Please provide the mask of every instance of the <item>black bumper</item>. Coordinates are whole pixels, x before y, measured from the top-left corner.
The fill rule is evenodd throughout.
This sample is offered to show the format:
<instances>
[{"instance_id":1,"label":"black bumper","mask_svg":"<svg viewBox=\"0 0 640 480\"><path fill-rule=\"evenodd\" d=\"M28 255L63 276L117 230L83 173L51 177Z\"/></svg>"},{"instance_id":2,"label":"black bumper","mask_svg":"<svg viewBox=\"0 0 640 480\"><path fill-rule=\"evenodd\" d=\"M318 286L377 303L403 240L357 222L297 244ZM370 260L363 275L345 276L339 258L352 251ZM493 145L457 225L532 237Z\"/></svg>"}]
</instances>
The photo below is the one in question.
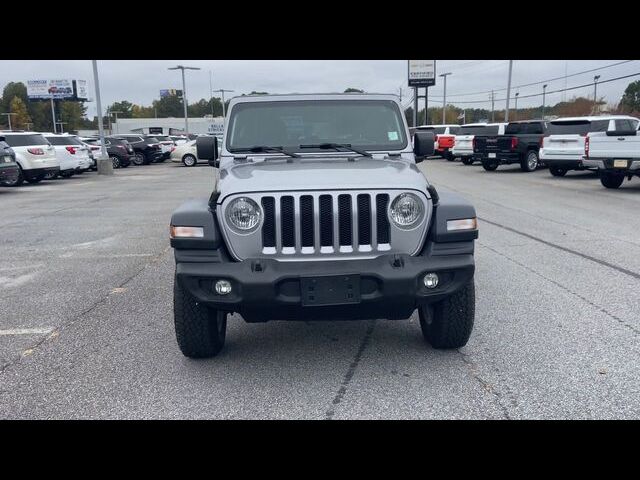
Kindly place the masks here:
<instances>
[{"instance_id":1,"label":"black bumper","mask_svg":"<svg viewBox=\"0 0 640 480\"><path fill-rule=\"evenodd\" d=\"M374 259L341 261L281 262L271 259L250 259L240 262L225 262L215 256L206 262L200 257L192 262L178 260L176 268L176 281L201 302L218 309L240 313L247 322L258 322L276 319L291 320L325 319L338 320L379 318L396 319L407 319L418 306L439 301L450 295L467 283L474 276L474 261L472 253L455 255L411 256L406 254L381 256ZM356 303L342 303L338 305L309 306L303 304L302 278L336 276L353 276L358 285L359 299ZM436 272L441 280L435 289L427 289L423 283L423 276L429 272ZM228 280L232 286L232 292L226 295L215 294L214 285L218 279Z\"/></svg>"},{"instance_id":2,"label":"black bumper","mask_svg":"<svg viewBox=\"0 0 640 480\"><path fill-rule=\"evenodd\" d=\"M490 158L488 153L474 153L474 156L483 163L486 162L490 163L507 164L520 163L521 159L521 155L517 152L490 152L495 153L495 157Z\"/></svg>"},{"instance_id":3,"label":"black bumper","mask_svg":"<svg viewBox=\"0 0 640 480\"><path fill-rule=\"evenodd\" d=\"M60 167L50 167L46 168L33 169L23 170L23 174L26 179L31 179L40 178L44 177L47 173L60 172Z\"/></svg>"}]
</instances>

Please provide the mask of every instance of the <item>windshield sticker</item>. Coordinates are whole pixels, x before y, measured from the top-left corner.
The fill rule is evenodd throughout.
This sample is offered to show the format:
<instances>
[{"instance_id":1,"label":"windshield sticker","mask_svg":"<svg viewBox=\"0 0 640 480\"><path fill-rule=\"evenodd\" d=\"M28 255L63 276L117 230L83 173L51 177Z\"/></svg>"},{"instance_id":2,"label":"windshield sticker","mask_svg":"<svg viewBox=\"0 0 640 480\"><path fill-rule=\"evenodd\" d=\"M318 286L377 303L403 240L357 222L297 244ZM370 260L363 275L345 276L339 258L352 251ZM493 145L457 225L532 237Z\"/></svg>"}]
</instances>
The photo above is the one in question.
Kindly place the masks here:
<instances>
[{"instance_id":1,"label":"windshield sticker","mask_svg":"<svg viewBox=\"0 0 640 480\"><path fill-rule=\"evenodd\" d=\"M398 132L396 131L390 131L392 132L388 132L388 140L391 141L396 141L399 139Z\"/></svg>"}]
</instances>

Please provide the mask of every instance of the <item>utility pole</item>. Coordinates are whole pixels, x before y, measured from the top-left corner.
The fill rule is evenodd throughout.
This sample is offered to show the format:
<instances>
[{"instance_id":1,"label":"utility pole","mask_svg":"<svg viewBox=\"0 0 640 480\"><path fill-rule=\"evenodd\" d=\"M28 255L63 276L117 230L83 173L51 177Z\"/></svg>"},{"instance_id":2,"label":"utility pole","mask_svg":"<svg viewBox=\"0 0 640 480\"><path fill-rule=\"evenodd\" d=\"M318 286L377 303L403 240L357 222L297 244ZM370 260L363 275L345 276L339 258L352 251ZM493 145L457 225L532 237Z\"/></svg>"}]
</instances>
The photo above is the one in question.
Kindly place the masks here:
<instances>
[{"instance_id":1,"label":"utility pole","mask_svg":"<svg viewBox=\"0 0 640 480\"><path fill-rule=\"evenodd\" d=\"M425 89L425 125L427 125L429 124L428 113L428 86L426 86Z\"/></svg>"},{"instance_id":2,"label":"utility pole","mask_svg":"<svg viewBox=\"0 0 640 480\"><path fill-rule=\"evenodd\" d=\"M9 130L12 131L11 119L11 115L17 115L17 113L13 113L9 112L11 113L2 113L2 115L6 115L8 119L8 122Z\"/></svg>"},{"instance_id":3,"label":"utility pole","mask_svg":"<svg viewBox=\"0 0 640 480\"><path fill-rule=\"evenodd\" d=\"M508 83L507 87L506 108L505 113L505 117L504 121L507 122L509 121L509 106L510 96L511 86L512 72L513 60L510 60L509 63Z\"/></svg>"},{"instance_id":4,"label":"utility pole","mask_svg":"<svg viewBox=\"0 0 640 480\"><path fill-rule=\"evenodd\" d=\"M98 174L107 175L113 175L113 165L107 154L105 143L101 101L97 61L92 59L94 81L96 96L96 101L98 120L99 132L101 147L101 154L97 160Z\"/></svg>"},{"instance_id":5,"label":"utility pole","mask_svg":"<svg viewBox=\"0 0 640 480\"><path fill-rule=\"evenodd\" d=\"M182 79L183 89L182 94L184 110L185 128L185 134L189 134L188 128L187 97L186 90L185 75L184 70L202 70L197 67L188 67L179 65L175 67L168 68L168 70L181 70L182 75Z\"/></svg>"},{"instance_id":6,"label":"utility pole","mask_svg":"<svg viewBox=\"0 0 640 480\"><path fill-rule=\"evenodd\" d=\"M518 114L518 109L517 104L519 93L520 92L516 92L515 95L515 115L514 115L516 120L517 120Z\"/></svg>"},{"instance_id":7,"label":"utility pole","mask_svg":"<svg viewBox=\"0 0 640 480\"><path fill-rule=\"evenodd\" d=\"M494 102L494 92L492 89L491 94L491 103L492 107L491 108L492 122L495 122Z\"/></svg>"},{"instance_id":8,"label":"utility pole","mask_svg":"<svg viewBox=\"0 0 640 480\"><path fill-rule=\"evenodd\" d=\"M444 84L443 105L443 119L442 123L446 125L446 94L447 76L452 74L450 73L452 72L449 72L441 74L439 76L444 78Z\"/></svg>"},{"instance_id":9,"label":"utility pole","mask_svg":"<svg viewBox=\"0 0 640 480\"><path fill-rule=\"evenodd\" d=\"M56 129L55 110L54 100L53 93L52 93L50 98L51 106L52 118L54 134L57 133Z\"/></svg>"},{"instance_id":10,"label":"utility pole","mask_svg":"<svg viewBox=\"0 0 640 480\"><path fill-rule=\"evenodd\" d=\"M418 112L417 114L418 106L418 88L414 86L414 103L413 122L413 126L415 127L419 126L417 124L417 118Z\"/></svg>"},{"instance_id":11,"label":"utility pole","mask_svg":"<svg viewBox=\"0 0 640 480\"><path fill-rule=\"evenodd\" d=\"M214 91L216 92L220 92L221 94L222 102L223 114L223 118L226 118L226 111L224 95L225 92L234 92L234 90L220 89Z\"/></svg>"},{"instance_id":12,"label":"utility pole","mask_svg":"<svg viewBox=\"0 0 640 480\"><path fill-rule=\"evenodd\" d=\"M212 73L210 69L209 73L210 93L210 100L212 113L212 117L216 116L215 115L214 110L213 98L212 79Z\"/></svg>"},{"instance_id":13,"label":"utility pole","mask_svg":"<svg viewBox=\"0 0 640 480\"><path fill-rule=\"evenodd\" d=\"M594 75L594 105L593 109L595 115L596 114L599 109L597 103L597 83L600 77L600 75L596 75L595 77Z\"/></svg>"},{"instance_id":14,"label":"utility pole","mask_svg":"<svg viewBox=\"0 0 640 480\"><path fill-rule=\"evenodd\" d=\"M544 84L543 87L543 94L542 113L542 120L544 120L545 112L545 101L546 89L548 85L549 84Z\"/></svg>"},{"instance_id":15,"label":"utility pole","mask_svg":"<svg viewBox=\"0 0 640 480\"><path fill-rule=\"evenodd\" d=\"M64 133L64 130L63 125L69 123L67 122L58 121L57 123L56 121L57 125L60 125L60 133Z\"/></svg>"}]
</instances>

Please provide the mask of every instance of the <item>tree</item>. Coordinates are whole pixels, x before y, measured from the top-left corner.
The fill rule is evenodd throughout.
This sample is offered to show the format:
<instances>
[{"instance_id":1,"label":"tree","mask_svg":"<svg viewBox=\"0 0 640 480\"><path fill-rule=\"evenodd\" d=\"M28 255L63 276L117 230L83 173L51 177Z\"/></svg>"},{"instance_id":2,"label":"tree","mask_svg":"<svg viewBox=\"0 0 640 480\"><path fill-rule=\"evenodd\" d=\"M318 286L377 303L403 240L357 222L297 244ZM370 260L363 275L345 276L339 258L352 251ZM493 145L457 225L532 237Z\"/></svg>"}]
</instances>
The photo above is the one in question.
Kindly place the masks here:
<instances>
[{"instance_id":1,"label":"tree","mask_svg":"<svg viewBox=\"0 0 640 480\"><path fill-rule=\"evenodd\" d=\"M57 114L61 122L67 122L63 126L63 131L76 131L83 127L83 121L86 111L86 107L84 107L83 102L71 101L64 101L59 103L59 106Z\"/></svg>"},{"instance_id":2,"label":"tree","mask_svg":"<svg viewBox=\"0 0 640 480\"><path fill-rule=\"evenodd\" d=\"M118 118L132 118L132 109L134 105L130 102L126 100L121 100L123 101L115 102L108 107L109 112L113 111L120 112L117 114Z\"/></svg>"},{"instance_id":3,"label":"tree","mask_svg":"<svg viewBox=\"0 0 640 480\"><path fill-rule=\"evenodd\" d=\"M30 117L26 106L22 99L18 96L14 96L11 102L10 107L10 112L16 115L12 115L11 122L13 129L26 129L28 124L32 123L31 117Z\"/></svg>"},{"instance_id":4,"label":"tree","mask_svg":"<svg viewBox=\"0 0 640 480\"><path fill-rule=\"evenodd\" d=\"M2 94L2 103L1 101L0 106L3 112L10 112L11 103L15 97L19 97L23 102L26 106L28 99L26 85L21 82L9 82L4 88Z\"/></svg>"},{"instance_id":5,"label":"tree","mask_svg":"<svg viewBox=\"0 0 640 480\"><path fill-rule=\"evenodd\" d=\"M343 92L346 93L365 93L364 90L359 89L350 87Z\"/></svg>"},{"instance_id":6,"label":"tree","mask_svg":"<svg viewBox=\"0 0 640 480\"><path fill-rule=\"evenodd\" d=\"M625 90L622 98L620 104L621 110L627 113L636 113L640 112L640 80L630 83Z\"/></svg>"},{"instance_id":7,"label":"tree","mask_svg":"<svg viewBox=\"0 0 640 480\"><path fill-rule=\"evenodd\" d=\"M182 100L182 97L174 96L167 96L157 100L153 100L153 106L157 111L157 115L159 118L174 117L183 117L184 115Z\"/></svg>"}]
</instances>

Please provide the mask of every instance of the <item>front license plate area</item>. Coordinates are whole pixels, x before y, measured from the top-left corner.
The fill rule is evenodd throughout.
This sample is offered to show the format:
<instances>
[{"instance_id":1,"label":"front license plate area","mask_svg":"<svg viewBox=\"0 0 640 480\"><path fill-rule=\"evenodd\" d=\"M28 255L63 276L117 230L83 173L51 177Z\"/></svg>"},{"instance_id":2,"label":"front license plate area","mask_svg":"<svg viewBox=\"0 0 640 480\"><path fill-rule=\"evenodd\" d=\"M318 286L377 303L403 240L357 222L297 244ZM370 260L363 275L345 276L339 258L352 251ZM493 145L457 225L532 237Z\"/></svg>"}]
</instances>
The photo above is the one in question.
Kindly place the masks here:
<instances>
[{"instance_id":1,"label":"front license plate area","mask_svg":"<svg viewBox=\"0 0 640 480\"><path fill-rule=\"evenodd\" d=\"M324 306L331 305L352 304L360 302L360 275L355 274L351 275L328 276L310 277L301 277L301 284L302 306Z\"/></svg>"},{"instance_id":2,"label":"front license plate area","mask_svg":"<svg viewBox=\"0 0 640 480\"><path fill-rule=\"evenodd\" d=\"M496 158L496 153L488 153L488 158Z\"/></svg>"},{"instance_id":3,"label":"front license plate area","mask_svg":"<svg viewBox=\"0 0 640 480\"><path fill-rule=\"evenodd\" d=\"M627 168L627 160L616 160L618 159L614 160L614 168Z\"/></svg>"}]
</instances>

